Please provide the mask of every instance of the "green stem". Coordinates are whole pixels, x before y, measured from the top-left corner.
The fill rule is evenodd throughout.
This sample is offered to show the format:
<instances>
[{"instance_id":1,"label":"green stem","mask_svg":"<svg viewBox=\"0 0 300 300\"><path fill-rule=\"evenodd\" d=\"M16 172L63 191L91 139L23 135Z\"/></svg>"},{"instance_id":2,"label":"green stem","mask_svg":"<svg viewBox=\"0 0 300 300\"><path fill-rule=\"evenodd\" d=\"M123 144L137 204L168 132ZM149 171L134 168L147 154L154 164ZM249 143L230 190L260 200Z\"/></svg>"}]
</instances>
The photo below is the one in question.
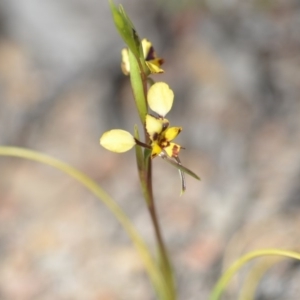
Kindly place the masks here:
<instances>
[{"instance_id":1,"label":"green stem","mask_svg":"<svg viewBox=\"0 0 300 300\"><path fill-rule=\"evenodd\" d=\"M161 268L162 273L165 278L166 282L168 283L169 293L172 294L172 300L176 300L176 293L172 269L168 254L162 235L162 233L158 218L154 199L153 195L152 180L152 162L150 157L148 157L147 180L148 199L150 200L148 203L148 208L149 212L153 225L157 244L159 253L159 264Z\"/></svg>"},{"instance_id":2,"label":"green stem","mask_svg":"<svg viewBox=\"0 0 300 300\"><path fill-rule=\"evenodd\" d=\"M172 268L166 246L165 245L162 233L157 214L157 212L153 195L152 176L152 163L150 155L146 155L145 167L143 176L140 176L143 189L144 196L146 200L147 206L152 223L154 231L158 253L158 267L160 268L162 275L166 281L166 287L168 290L168 295L170 295L170 300L176 300L176 290L173 275Z\"/></svg>"}]
</instances>

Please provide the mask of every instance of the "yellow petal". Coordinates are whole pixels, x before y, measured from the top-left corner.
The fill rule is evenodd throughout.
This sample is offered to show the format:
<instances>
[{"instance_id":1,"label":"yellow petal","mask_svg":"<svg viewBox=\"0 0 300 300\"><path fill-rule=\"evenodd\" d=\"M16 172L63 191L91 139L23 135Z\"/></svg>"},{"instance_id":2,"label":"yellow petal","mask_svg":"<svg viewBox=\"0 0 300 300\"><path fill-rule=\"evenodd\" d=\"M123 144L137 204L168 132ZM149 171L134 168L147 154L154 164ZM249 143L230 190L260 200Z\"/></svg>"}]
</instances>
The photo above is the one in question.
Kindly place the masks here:
<instances>
[{"instance_id":1,"label":"yellow petal","mask_svg":"<svg viewBox=\"0 0 300 300\"><path fill-rule=\"evenodd\" d=\"M164 70L160 68L161 63L159 62L162 60L158 59L153 59L155 60L147 61L145 62L147 66L152 74L159 73L163 73L164 71Z\"/></svg>"},{"instance_id":2,"label":"yellow petal","mask_svg":"<svg viewBox=\"0 0 300 300\"><path fill-rule=\"evenodd\" d=\"M120 153L125 152L131 149L136 143L133 137L129 132L122 130L119 129L116 129L105 132L100 139L100 144L105 148L110 151Z\"/></svg>"},{"instance_id":3,"label":"yellow petal","mask_svg":"<svg viewBox=\"0 0 300 300\"><path fill-rule=\"evenodd\" d=\"M146 130L149 135L149 136L152 141L157 140L158 137L162 131L163 130L165 121L163 119L159 119L147 114L145 120L145 124Z\"/></svg>"},{"instance_id":4,"label":"yellow petal","mask_svg":"<svg viewBox=\"0 0 300 300\"><path fill-rule=\"evenodd\" d=\"M167 141L171 141L176 138L181 131L182 131L182 127L170 127L172 128L168 128L164 133L164 137Z\"/></svg>"},{"instance_id":5,"label":"yellow petal","mask_svg":"<svg viewBox=\"0 0 300 300\"><path fill-rule=\"evenodd\" d=\"M148 40L147 39L143 39L141 42L144 56L145 59L147 59L148 54L152 46L152 43Z\"/></svg>"},{"instance_id":6,"label":"yellow petal","mask_svg":"<svg viewBox=\"0 0 300 300\"><path fill-rule=\"evenodd\" d=\"M148 103L150 108L160 116L164 117L170 110L172 106L174 97L174 93L173 92L166 83L162 82L157 82L151 86L148 92Z\"/></svg>"},{"instance_id":7,"label":"yellow petal","mask_svg":"<svg viewBox=\"0 0 300 300\"><path fill-rule=\"evenodd\" d=\"M169 146L164 148L164 150L170 158L171 157L177 157L180 151L181 147L180 145L174 143L170 143L170 145Z\"/></svg>"},{"instance_id":8,"label":"yellow petal","mask_svg":"<svg viewBox=\"0 0 300 300\"><path fill-rule=\"evenodd\" d=\"M129 55L128 50L129 49L126 48L122 49L121 53L122 59L121 67L122 71L125 75L129 75L130 71Z\"/></svg>"},{"instance_id":9,"label":"yellow petal","mask_svg":"<svg viewBox=\"0 0 300 300\"><path fill-rule=\"evenodd\" d=\"M156 143L153 143L152 146L151 158L153 158L160 154L162 152L162 148Z\"/></svg>"}]
</instances>

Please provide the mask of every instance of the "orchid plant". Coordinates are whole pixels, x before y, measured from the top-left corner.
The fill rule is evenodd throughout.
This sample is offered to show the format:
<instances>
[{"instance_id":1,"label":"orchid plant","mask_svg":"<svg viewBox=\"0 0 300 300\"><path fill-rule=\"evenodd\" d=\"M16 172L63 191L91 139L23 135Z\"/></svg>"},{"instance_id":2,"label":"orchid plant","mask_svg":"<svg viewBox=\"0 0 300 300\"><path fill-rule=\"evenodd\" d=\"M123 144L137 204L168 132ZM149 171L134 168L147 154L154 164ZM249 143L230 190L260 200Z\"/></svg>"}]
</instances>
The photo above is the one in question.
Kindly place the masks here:
<instances>
[{"instance_id":1,"label":"orchid plant","mask_svg":"<svg viewBox=\"0 0 300 300\"><path fill-rule=\"evenodd\" d=\"M182 130L182 127L170 127L169 122L165 117L172 107L174 99L174 93L167 83L163 82L156 82L149 76L165 72L161 67L164 61L162 58L158 57L151 42L146 39L140 39L132 22L127 15L122 6L118 9L111 0L110 2L111 9L115 25L127 47L121 51L122 62L121 63L121 70L125 75L129 75L134 98L139 116L143 127L144 135L144 141L141 140L137 125L134 126L134 133L132 134L121 129L113 129L103 133L100 139L100 144L108 150L118 153L123 153L135 147L138 172L143 192L152 222L156 238L158 251L158 265L166 281L165 287L171 299L176 299L176 292L170 260L165 246L163 240L155 206L152 187L152 160L156 157L160 157L178 169L181 179L181 194L185 191L186 187L184 172L199 180L201 179L193 172L182 165L179 156L180 150L184 148L173 141L179 134Z\"/></svg>"},{"instance_id":2,"label":"orchid plant","mask_svg":"<svg viewBox=\"0 0 300 300\"><path fill-rule=\"evenodd\" d=\"M179 126L171 127L166 115L170 112L174 99L174 93L167 83L154 81L150 76L165 72L161 67L164 60L157 55L150 41L146 39L140 40L133 24L127 15L122 6L116 7L112 0L109 0L114 22L118 31L127 46L121 52L121 69L124 74L129 77L137 110L143 129L143 136L141 140L137 125L135 125L133 134L121 129L114 129L103 133L100 139L100 143L104 148L117 153L123 153L135 147L137 167L143 194L152 222L157 244L157 254L155 259L150 250L128 217L118 204L93 180L81 172L69 165L45 154L23 148L16 147L0 146L0 156L12 156L39 162L53 167L72 177L84 186L106 205L120 223L131 239L142 259L158 299L163 300L177 300L176 286L168 253L163 240L153 195L152 182L152 160L158 156L178 169L181 179L181 194L185 191L186 187L184 174L188 174L196 179L201 180L195 173L182 165L179 156L182 146L173 141L183 129ZM219 300L225 288L233 276L243 265L256 258L264 256L276 256L300 260L300 253L292 251L277 249L263 249L253 251L241 257L228 268L217 282L210 296L209 300ZM246 283L240 299L254 299L254 287L259 283L259 278ZM246 285L251 287L250 293Z\"/></svg>"}]
</instances>

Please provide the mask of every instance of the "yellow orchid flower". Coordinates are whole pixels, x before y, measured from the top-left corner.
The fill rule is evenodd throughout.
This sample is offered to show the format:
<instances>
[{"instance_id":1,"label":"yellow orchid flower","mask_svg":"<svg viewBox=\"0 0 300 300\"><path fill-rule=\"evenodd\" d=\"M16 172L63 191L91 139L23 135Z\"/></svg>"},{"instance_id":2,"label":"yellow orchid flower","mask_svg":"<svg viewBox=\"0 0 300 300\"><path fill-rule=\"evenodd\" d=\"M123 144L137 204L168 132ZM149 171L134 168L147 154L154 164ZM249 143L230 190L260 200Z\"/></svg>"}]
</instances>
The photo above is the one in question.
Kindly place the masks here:
<instances>
[{"instance_id":1,"label":"yellow orchid flower","mask_svg":"<svg viewBox=\"0 0 300 300\"><path fill-rule=\"evenodd\" d=\"M105 148L110 151L118 153L122 153L127 151L137 144L143 147L151 149L151 157L152 159L159 156L176 167L178 168L181 180L181 194L185 191L186 187L184 172L189 173L192 177L198 178L197 175L192 172L181 165L178 155L182 147L175 143L171 142L181 132L182 128L180 127L169 127L169 122L167 119L159 118L147 114L146 117L145 126L151 142L150 146L141 142L133 137L129 132L119 129L115 129L105 132L100 139L100 144ZM172 162L171 159L175 159L176 163Z\"/></svg>"},{"instance_id":2,"label":"yellow orchid flower","mask_svg":"<svg viewBox=\"0 0 300 300\"><path fill-rule=\"evenodd\" d=\"M155 52L151 42L147 39L143 39L141 42L144 56L145 62L151 74L159 73L163 73L164 71L159 67L163 64L164 60L161 58L157 57L156 52ZM121 66L122 71L125 75L129 75L130 71L130 67L129 58L128 48L124 48L121 52L122 61Z\"/></svg>"},{"instance_id":3,"label":"yellow orchid flower","mask_svg":"<svg viewBox=\"0 0 300 300\"><path fill-rule=\"evenodd\" d=\"M183 193L186 188L184 173L187 173L196 179L200 179L197 175L182 165L178 156L180 151L183 147L176 143L172 142L179 134L182 130L182 127L169 127L169 121L165 117L172 107L174 96L173 92L165 82L158 82L149 87L147 99L149 107L159 116L156 117L147 113L145 120L145 128L150 140L149 144L146 144L133 137L129 132L119 129L115 129L105 132L100 139L100 144L109 151L120 153L125 152L133 148L133 146L138 145L151 150L151 157L152 159L159 156L177 168L180 174L182 186L181 193Z\"/></svg>"},{"instance_id":4,"label":"yellow orchid flower","mask_svg":"<svg viewBox=\"0 0 300 300\"><path fill-rule=\"evenodd\" d=\"M169 120L161 118L157 118L151 115L146 115L145 126L148 134L151 141L151 149L152 147L151 156L152 159L158 155L162 155L166 154L170 157L178 157L179 152L182 147L175 143L170 142L176 138L183 128L179 127L169 127Z\"/></svg>"},{"instance_id":5,"label":"yellow orchid flower","mask_svg":"<svg viewBox=\"0 0 300 300\"><path fill-rule=\"evenodd\" d=\"M151 144L147 145L135 139L129 132L119 129L115 129L104 133L100 139L100 144L105 148L113 152L121 153L129 150L137 143L145 147L151 148L151 157L153 158L159 155L166 155L172 158L177 158L181 148L181 146L170 141L175 139L181 131L182 127L169 127L169 121L164 117L170 110L173 104L174 94L167 84L163 82L158 82L151 86L148 92L148 103L151 109L159 115L157 118L147 113L145 120L145 124L146 132L148 133Z\"/></svg>"},{"instance_id":6,"label":"yellow orchid flower","mask_svg":"<svg viewBox=\"0 0 300 300\"><path fill-rule=\"evenodd\" d=\"M169 121L166 119L157 118L151 115L146 115L146 123L145 121L146 130L149 136L151 143L152 144L148 145L136 140L129 132L119 129L114 129L106 132L101 136L100 140L100 144L106 149L110 151L118 153L122 153L130 150L137 144L147 148L151 148L151 158L161 155L167 155L172 158L178 157L179 152L182 147L176 143L170 142L175 139L182 129L181 127L169 127Z\"/></svg>"}]
</instances>

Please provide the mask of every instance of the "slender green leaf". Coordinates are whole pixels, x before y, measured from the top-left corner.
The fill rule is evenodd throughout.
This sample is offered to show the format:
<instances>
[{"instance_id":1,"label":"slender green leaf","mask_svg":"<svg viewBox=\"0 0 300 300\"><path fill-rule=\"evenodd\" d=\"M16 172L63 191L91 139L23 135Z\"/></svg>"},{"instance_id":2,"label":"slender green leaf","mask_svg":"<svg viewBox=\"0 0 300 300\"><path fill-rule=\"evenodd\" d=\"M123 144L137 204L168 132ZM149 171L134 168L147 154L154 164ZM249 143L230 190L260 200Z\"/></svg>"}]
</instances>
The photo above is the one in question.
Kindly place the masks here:
<instances>
[{"instance_id":1,"label":"slender green leaf","mask_svg":"<svg viewBox=\"0 0 300 300\"><path fill-rule=\"evenodd\" d=\"M184 172L189 175L198 180L201 180L200 177L193 172L187 168L170 159L165 156L161 156L164 160L170 164L183 172Z\"/></svg>"},{"instance_id":2,"label":"slender green leaf","mask_svg":"<svg viewBox=\"0 0 300 300\"><path fill-rule=\"evenodd\" d=\"M300 260L300 253L292 251L277 249L260 249L262 250L253 251L243 256L233 263L220 278L216 284L210 296L209 300L219 300L225 288L228 284L231 279L239 270L243 266L250 261L256 258L266 256L280 256Z\"/></svg>"},{"instance_id":3,"label":"slender green leaf","mask_svg":"<svg viewBox=\"0 0 300 300\"><path fill-rule=\"evenodd\" d=\"M259 260L249 271L239 294L238 300L254 300L255 298L256 290L266 272L272 267L280 261L284 259L284 257L283 257L277 256L279 257L267 257L263 260Z\"/></svg>"},{"instance_id":4,"label":"slender green leaf","mask_svg":"<svg viewBox=\"0 0 300 300\"><path fill-rule=\"evenodd\" d=\"M158 268L156 263L143 239L138 232L130 220L120 207L97 183L81 172L69 165L63 162L42 153L22 148L0 146L0 156L9 156L27 159L39 162L53 167L65 173L79 182L95 195L97 198L103 202L121 224L128 234L139 253L144 263L149 276L154 287L157 293L158 298L162 300L172 300L174 299L168 288L168 283Z\"/></svg>"}]
</instances>

